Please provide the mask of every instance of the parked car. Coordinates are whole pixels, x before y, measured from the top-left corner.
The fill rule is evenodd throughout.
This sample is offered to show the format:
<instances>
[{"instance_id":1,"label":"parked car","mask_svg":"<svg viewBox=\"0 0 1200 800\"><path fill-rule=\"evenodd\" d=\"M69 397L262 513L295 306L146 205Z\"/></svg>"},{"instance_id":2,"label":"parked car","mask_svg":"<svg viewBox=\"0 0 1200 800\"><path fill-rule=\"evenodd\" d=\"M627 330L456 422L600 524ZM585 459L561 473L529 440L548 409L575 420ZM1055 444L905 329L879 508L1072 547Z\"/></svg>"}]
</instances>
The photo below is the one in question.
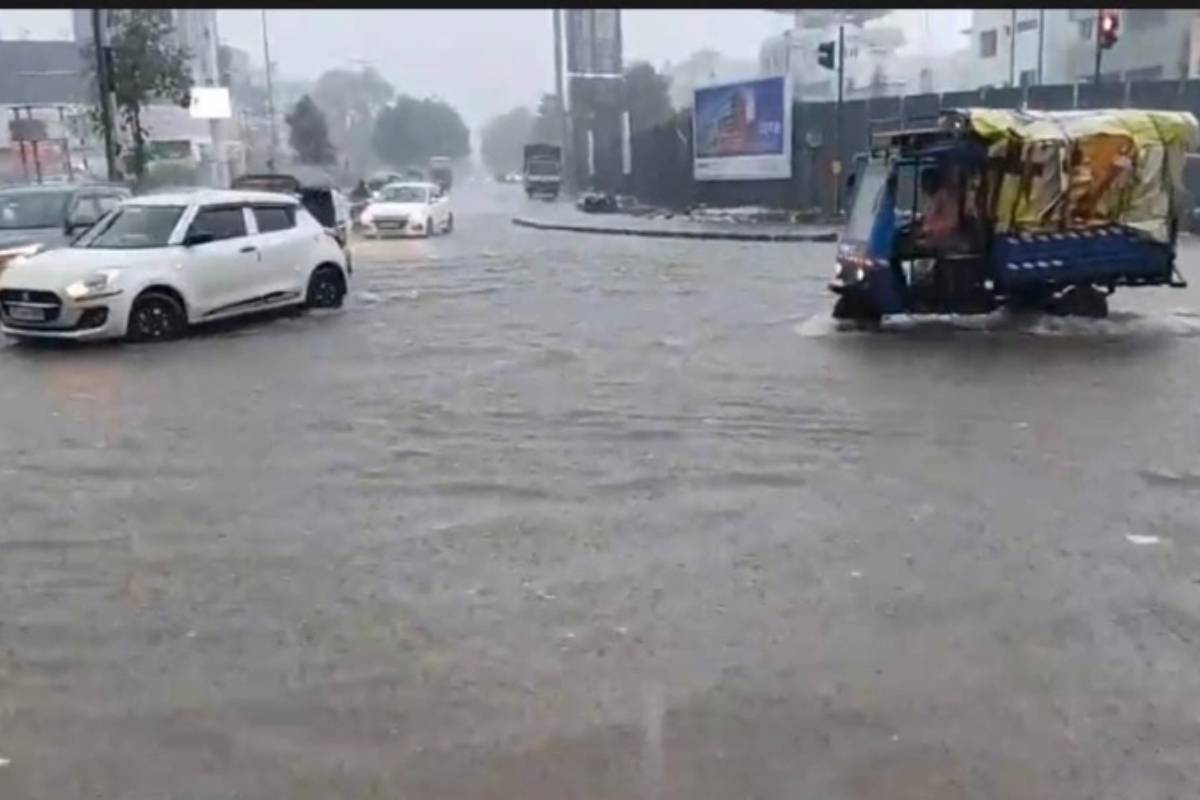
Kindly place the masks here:
<instances>
[{"instance_id":1,"label":"parked car","mask_svg":"<svg viewBox=\"0 0 1200 800\"><path fill-rule=\"evenodd\" d=\"M361 229L368 238L411 235L431 236L438 232L451 233L454 225L454 218L447 195L436 184L424 182L414 183L394 183L382 188L364 210L360 218Z\"/></svg>"},{"instance_id":2,"label":"parked car","mask_svg":"<svg viewBox=\"0 0 1200 800\"><path fill-rule=\"evenodd\" d=\"M98 221L101 217L131 195L127 188L108 184L90 183L33 185L0 189L0 272L16 259L32 256L42 250L63 246L74 236Z\"/></svg>"},{"instance_id":3,"label":"parked car","mask_svg":"<svg viewBox=\"0 0 1200 800\"><path fill-rule=\"evenodd\" d=\"M156 194L128 200L68 246L22 259L0 275L0 331L17 338L97 339L122 337L137 341L167 339L180 335L190 325L268 309L296 305L327 308L340 306L347 290L349 277L344 253L336 240L294 197L264 192L209 190L180 194Z\"/></svg>"}]
</instances>

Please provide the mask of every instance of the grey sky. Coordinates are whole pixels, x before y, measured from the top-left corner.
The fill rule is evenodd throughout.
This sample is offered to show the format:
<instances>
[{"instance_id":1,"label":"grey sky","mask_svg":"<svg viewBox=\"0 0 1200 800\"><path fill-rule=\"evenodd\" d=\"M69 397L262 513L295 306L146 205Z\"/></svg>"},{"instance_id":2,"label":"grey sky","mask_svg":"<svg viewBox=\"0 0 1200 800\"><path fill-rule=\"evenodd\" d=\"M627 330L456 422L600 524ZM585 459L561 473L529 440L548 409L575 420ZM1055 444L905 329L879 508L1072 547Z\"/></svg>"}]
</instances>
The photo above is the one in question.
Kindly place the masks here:
<instances>
[{"instance_id":1,"label":"grey sky","mask_svg":"<svg viewBox=\"0 0 1200 800\"><path fill-rule=\"evenodd\" d=\"M374 65L400 92L421 96L439 95L457 107L472 127L518 104L535 105L540 93L551 90L554 76L550 10L304 10L269 10L272 57L281 72L292 78L312 79L328 68L357 66L356 58ZM700 48L713 48L732 58L756 60L762 40L789 27L790 16L758 10L624 10L625 60L647 59L657 67L667 60L677 63ZM904 11L896 13L894 23L904 27L911 49L947 51L963 44L957 33L969 24L969 10ZM0 12L0 37L19 38L26 30L31 39L70 37L70 19L67 10L14 10ZM247 51L256 63L261 63L262 46L259 10L227 9L218 13L221 40ZM931 35L923 35L927 18Z\"/></svg>"}]
</instances>

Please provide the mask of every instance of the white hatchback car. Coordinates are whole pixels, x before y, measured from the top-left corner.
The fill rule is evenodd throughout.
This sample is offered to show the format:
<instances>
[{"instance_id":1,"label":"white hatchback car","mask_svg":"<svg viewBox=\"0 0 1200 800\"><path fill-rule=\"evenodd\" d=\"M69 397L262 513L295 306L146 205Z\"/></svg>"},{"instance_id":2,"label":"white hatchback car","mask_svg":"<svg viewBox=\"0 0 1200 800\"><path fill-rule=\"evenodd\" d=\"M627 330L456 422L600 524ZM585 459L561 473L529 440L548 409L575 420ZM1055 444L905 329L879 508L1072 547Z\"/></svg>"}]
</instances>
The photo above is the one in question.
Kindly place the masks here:
<instances>
[{"instance_id":1,"label":"white hatchback car","mask_svg":"<svg viewBox=\"0 0 1200 800\"><path fill-rule=\"evenodd\" d=\"M394 235L398 236L409 235L431 236L438 232L449 233L453 231L454 219L448 197L436 184L424 182L389 183L378 191L363 211L360 218L360 225L364 234L370 238Z\"/></svg>"},{"instance_id":2,"label":"white hatchback car","mask_svg":"<svg viewBox=\"0 0 1200 800\"><path fill-rule=\"evenodd\" d=\"M68 247L38 254L11 264L0 276L0 330L16 338L100 339L124 337L134 341L174 338L190 325L283 306L340 307L347 289L349 272L340 244L291 196L262 192L202 190L186 193L143 196L125 202L105 216Z\"/></svg>"}]
</instances>

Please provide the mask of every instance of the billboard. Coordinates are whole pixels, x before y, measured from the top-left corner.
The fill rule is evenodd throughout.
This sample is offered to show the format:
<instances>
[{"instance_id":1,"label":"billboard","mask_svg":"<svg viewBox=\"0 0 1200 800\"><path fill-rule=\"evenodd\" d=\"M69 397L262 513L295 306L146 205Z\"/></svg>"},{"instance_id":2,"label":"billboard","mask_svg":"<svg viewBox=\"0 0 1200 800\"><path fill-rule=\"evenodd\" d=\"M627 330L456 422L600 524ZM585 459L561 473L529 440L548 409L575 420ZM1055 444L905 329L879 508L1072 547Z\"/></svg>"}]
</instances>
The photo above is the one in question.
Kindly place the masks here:
<instances>
[{"instance_id":1,"label":"billboard","mask_svg":"<svg viewBox=\"0 0 1200 800\"><path fill-rule=\"evenodd\" d=\"M698 88L694 90L693 120L694 179L698 181L785 179L792 178L792 116L790 79L780 76Z\"/></svg>"},{"instance_id":2,"label":"billboard","mask_svg":"<svg viewBox=\"0 0 1200 800\"><path fill-rule=\"evenodd\" d=\"M621 22L619 9L567 9L566 14L566 35L567 71L570 76L599 77L619 77L622 72Z\"/></svg>"}]
</instances>

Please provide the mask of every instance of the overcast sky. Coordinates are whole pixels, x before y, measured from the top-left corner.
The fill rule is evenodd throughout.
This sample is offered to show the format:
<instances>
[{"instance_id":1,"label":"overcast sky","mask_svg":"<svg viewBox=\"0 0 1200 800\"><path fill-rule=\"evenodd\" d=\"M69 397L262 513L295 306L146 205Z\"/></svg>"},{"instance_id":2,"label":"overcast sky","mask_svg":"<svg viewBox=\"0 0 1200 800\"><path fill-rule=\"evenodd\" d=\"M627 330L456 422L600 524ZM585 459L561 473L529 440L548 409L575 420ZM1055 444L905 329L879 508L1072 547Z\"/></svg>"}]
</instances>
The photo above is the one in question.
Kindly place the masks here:
<instances>
[{"instance_id":1,"label":"overcast sky","mask_svg":"<svg viewBox=\"0 0 1200 800\"><path fill-rule=\"evenodd\" d=\"M283 75L311 80L327 69L340 66L353 68L363 62L370 63L401 92L421 96L438 95L455 105L473 128L491 116L520 104L535 105L539 95L553 88L553 42L550 10L275 10L267 11L272 57ZM679 62L698 49L713 48L732 58L756 60L762 40L791 26L791 16L759 10L623 10L623 31L626 62L645 58L657 67L667 60ZM906 10L893 15L905 31L911 50L948 51L964 44L957 34L970 23L969 11L951 10L922 11ZM60 10L6 10L0 13L0 35L4 38L71 38L70 12ZM246 50L257 64L262 62L262 36L258 9L220 10L218 24L221 41Z\"/></svg>"}]
</instances>

